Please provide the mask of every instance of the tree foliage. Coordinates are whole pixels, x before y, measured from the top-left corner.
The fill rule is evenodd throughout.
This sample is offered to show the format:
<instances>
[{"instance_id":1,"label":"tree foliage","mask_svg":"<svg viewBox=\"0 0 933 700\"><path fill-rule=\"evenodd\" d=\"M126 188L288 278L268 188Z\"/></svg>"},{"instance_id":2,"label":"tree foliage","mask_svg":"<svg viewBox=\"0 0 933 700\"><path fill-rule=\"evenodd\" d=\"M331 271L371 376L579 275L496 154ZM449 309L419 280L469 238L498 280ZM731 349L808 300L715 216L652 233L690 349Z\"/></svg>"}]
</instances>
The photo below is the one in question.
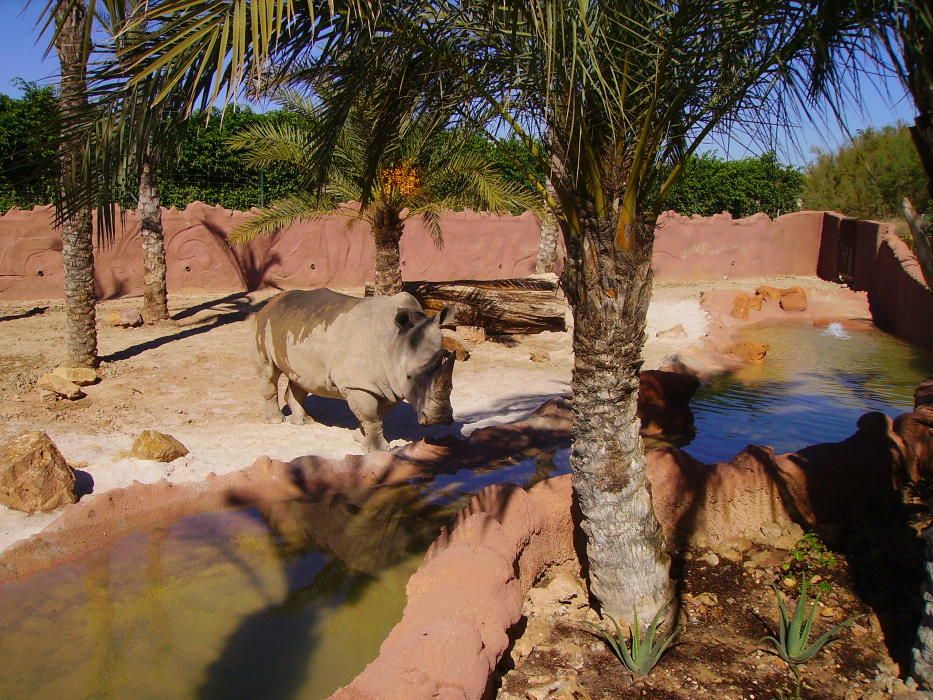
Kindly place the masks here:
<instances>
[{"instance_id":1,"label":"tree foliage","mask_svg":"<svg viewBox=\"0 0 933 700\"><path fill-rule=\"evenodd\" d=\"M808 170L803 196L804 207L809 209L833 210L849 216L868 219L900 218L901 202L905 196L909 196L921 212L929 206L925 174L908 128L904 124L880 129L865 129L852 142L831 153L821 152Z\"/></svg>"},{"instance_id":2,"label":"tree foliage","mask_svg":"<svg viewBox=\"0 0 933 700\"><path fill-rule=\"evenodd\" d=\"M23 97L17 98L0 95L0 212L15 206L25 208L52 202L56 191L59 168L56 142L58 130L58 106L56 92L50 87L39 87L36 83L20 82Z\"/></svg>"},{"instance_id":3,"label":"tree foliage","mask_svg":"<svg viewBox=\"0 0 933 700\"><path fill-rule=\"evenodd\" d=\"M781 164L774 153L766 153L760 156L738 160L723 160L712 154L707 153L687 159L680 180L673 186L665 207L686 215L710 216L722 212L729 212L736 218L749 216L763 211L772 217L799 210L798 201L803 190L804 175L792 166Z\"/></svg>"}]
</instances>

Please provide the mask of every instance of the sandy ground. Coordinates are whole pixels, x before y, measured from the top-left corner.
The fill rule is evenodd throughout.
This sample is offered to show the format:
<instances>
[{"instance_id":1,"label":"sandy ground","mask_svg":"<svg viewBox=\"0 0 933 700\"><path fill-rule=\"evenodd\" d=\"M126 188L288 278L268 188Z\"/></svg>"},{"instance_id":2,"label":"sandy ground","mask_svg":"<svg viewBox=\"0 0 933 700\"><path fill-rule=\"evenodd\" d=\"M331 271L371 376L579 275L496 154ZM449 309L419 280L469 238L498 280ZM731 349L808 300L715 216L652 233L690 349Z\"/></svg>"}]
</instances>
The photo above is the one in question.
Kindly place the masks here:
<instances>
[{"instance_id":1,"label":"sandy ground","mask_svg":"<svg viewBox=\"0 0 933 700\"><path fill-rule=\"evenodd\" d=\"M343 402L311 398L308 405L316 423L302 426L264 424L254 372L249 356L250 317L270 292L226 296L173 296L170 301L172 320L159 325L132 329L113 328L99 321L99 346L102 382L86 388L87 397L75 402L40 400L34 386L37 378L64 360L64 316L61 302L0 302L0 441L25 430L46 431L71 465L91 475L94 495L138 481L148 483L165 478L175 482L200 479L210 472L223 473L246 466L263 454L285 460L308 454L336 457L359 451L354 420ZM546 333L506 343L488 341L470 348L471 358L456 365L452 398L455 424L421 429L407 403L395 409L387 418L386 435L396 445L425 435L466 434L481 426L524 418L550 397L569 394L572 357L570 333ZM700 295L710 284L658 284L649 309L645 369L657 368L665 358L698 343L706 333L708 318L700 306ZM145 428L171 433L189 448L190 454L169 464L135 459L127 455L135 435ZM0 549L45 527L57 514L26 515L0 506ZM757 283L823 285L813 278L718 281L715 286L753 289ZM139 299L122 299L99 304L99 320L115 310L137 308ZM682 323L687 335L680 339L657 339L656 333ZM547 362L531 362L530 353L547 351Z\"/></svg>"}]
</instances>

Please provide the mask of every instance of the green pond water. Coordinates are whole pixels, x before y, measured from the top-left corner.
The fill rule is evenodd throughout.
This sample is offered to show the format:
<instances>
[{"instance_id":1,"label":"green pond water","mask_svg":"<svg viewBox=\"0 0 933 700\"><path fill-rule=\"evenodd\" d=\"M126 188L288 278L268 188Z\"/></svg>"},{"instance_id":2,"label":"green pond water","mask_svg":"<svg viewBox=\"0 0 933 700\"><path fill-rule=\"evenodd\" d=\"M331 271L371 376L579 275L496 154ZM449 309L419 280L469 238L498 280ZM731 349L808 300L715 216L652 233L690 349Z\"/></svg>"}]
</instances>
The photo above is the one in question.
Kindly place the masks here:
<instances>
[{"instance_id":1,"label":"green pond water","mask_svg":"<svg viewBox=\"0 0 933 700\"><path fill-rule=\"evenodd\" d=\"M0 586L0 699L132 698L136 700L186 698L324 698L347 683L371 661L404 609L406 584L442 525L466 504L469 495L492 483L530 484L567 469L566 449L486 472L463 471L424 482L334 494L313 501L267 504L185 517L171 524L127 536L95 555Z\"/></svg>"},{"instance_id":2,"label":"green pond water","mask_svg":"<svg viewBox=\"0 0 933 700\"><path fill-rule=\"evenodd\" d=\"M463 471L433 479L273 505L263 504L197 515L122 538L112 546L84 558L0 587L0 699L132 698L136 700L190 698L323 698L347 683L371 661L405 607L405 585L440 528L480 489L492 483L530 484L570 469L564 448L538 458L484 471ZM826 332L796 323L751 327L744 338L772 345L765 363L718 379L700 389L693 403L697 435L684 449L707 463L730 458L749 443L772 444L780 453L814 443L841 440L853 433L858 416L875 409L893 416L912 408L914 386L933 373L933 356L879 332L830 330Z\"/></svg>"}]
</instances>

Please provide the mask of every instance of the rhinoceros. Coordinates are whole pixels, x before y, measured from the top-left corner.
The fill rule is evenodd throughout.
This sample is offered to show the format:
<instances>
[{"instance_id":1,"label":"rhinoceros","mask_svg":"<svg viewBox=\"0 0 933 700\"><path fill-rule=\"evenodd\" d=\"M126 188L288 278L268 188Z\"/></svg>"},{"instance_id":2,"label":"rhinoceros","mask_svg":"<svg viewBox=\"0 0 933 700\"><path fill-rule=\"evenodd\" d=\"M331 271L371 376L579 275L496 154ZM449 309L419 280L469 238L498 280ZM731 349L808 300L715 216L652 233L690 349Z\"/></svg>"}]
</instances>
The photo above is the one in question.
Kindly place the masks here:
<instances>
[{"instance_id":1,"label":"rhinoceros","mask_svg":"<svg viewBox=\"0 0 933 700\"><path fill-rule=\"evenodd\" d=\"M453 313L446 307L429 319L416 299L408 293L364 298L351 297L324 288L310 291L292 290L275 296L256 314L255 347L267 417L272 422L283 421L278 402L278 384L281 373L289 379L286 401L294 424L303 424L307 416L303 403L309 393L318 396L345 399L361 426L364 447L367 451L388 449L383 430L383 416L398 403L406 400L414 407L420 425L452 423L451 390L455 356L442 347L442 327L448 327Z\"/></svg>"}]
</instances>

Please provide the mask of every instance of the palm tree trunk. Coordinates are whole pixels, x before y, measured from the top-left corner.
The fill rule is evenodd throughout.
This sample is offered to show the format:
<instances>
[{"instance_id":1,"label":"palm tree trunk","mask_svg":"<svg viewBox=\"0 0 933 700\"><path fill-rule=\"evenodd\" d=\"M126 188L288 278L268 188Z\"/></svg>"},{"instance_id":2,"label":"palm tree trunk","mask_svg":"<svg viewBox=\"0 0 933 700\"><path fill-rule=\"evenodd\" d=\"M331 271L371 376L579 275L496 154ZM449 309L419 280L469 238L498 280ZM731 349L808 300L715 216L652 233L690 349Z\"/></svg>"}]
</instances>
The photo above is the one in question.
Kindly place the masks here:
<instances>
[{"instance_id":1,"label":"palm tree trunk","mask_svg":"<svg viewBox=\"0 0 933 700\"><path fill-rule=\"evenodd\" d=\"M636 414L641 360L652 281L651 260L653 221L642 221L637 227L635 252L625 253L614 248L615 222L586 215L580 208L581 234L567 237L568 261L563 284L574 311L574 366L572 379L574 426L571 460L575 500L582 515L581 526L586 536L590 588L605 613L631 622L636 611L640 621L648 621L670 599L669 563L659 526L653 512L646 474L647 463Z\"/></svg>"},{"instance_id":2,"label":"palm tree trunk","mask_svg":"<svg viewBox=\"0 0 933 700\"><path fill-rule=\"evenodd\" d=\"M376 294L383 295L393 295L402 291L402 280L399 243L403 232L403 224L397 216L388 215L385 222L373 225L372 231L376 248L375 259L374 289Z\"/></svg>"},{"instance_id":3,"label":"palm tree trunk","mask_svg":"<svg viewBox=\"0 0 933 700\"><path fill-rule=\"evenodd\" d=\"M96 300L95 289L91 217L90 210L82 209L63 222L62 234L67 345L67 364L73 366L95 366L97 361ZM70 5L63 3L56 16L59 31L56 46L60 64L61 80L60 106L63 115L76 114L86 103L86 52L83 45L81 29L87 9L81 1ZM81 175L80 160L81 144L73 138L64 139L60 150L62 187L69 189Z\"/></svg>"},{"instance_id":4,"label":"palm tree trunk","mask_svg":"<svg viewBox=\"0 0 933 700\"><path fill-rule=\"evenodd\" d=\"M550 273L554 272L556 261L557 244L559 229L556 214L547 207L542 221L538 256L536 266L536 273ZM552 200L556 200L554 189L549 178L546 185Z\"/></svg>"},{"instance_id":5,"label":"palm tree trunk","mask_svg":"<svg viewBox=\"0 0 933 700\"><path fill-rule=\"evenodd\" d=\"M157 166L153 158L149 157L142 163L139 184L138 209L140 220L143 254L144 284L144 293L142 315L144 322L148 324L169 318L167 302L166 273L166 260L157 174Z\"/></svg>"}]
</instances>

